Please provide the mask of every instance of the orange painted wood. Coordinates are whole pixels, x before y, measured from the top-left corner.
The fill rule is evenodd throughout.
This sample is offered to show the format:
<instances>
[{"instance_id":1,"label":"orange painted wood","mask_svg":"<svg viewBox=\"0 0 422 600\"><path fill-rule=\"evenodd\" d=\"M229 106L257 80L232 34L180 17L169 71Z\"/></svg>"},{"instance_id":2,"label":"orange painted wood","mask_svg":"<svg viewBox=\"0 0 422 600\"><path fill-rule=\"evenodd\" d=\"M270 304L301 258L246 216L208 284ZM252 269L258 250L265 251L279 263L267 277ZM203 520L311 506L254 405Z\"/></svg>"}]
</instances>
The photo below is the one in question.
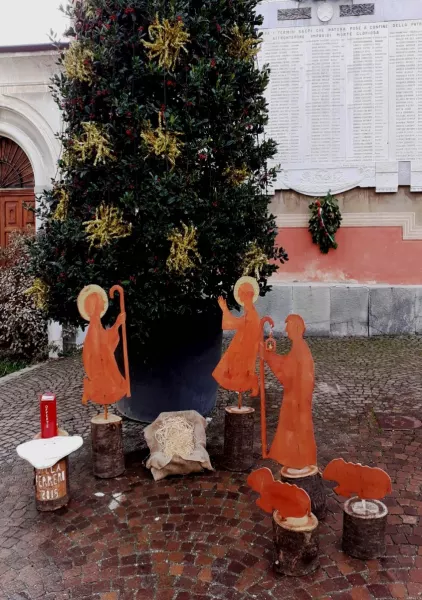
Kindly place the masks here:
<instances>
[{"instance_id":1,"label":"orange painted wood","mask_svg":"<svg viewBox=\"0 0 422 600\"><path fill-rule=\"evenodd\" d=\"M260 389L261 411L261 437L262 457L267 458L268 453L267 442L266 419L266 409L265 386L264 350L265 349L264 340L264 332L265 324L269 324L272 329L274 326L274 322L271 317L266 316L261 319L260 326L261 324L262 340L260 343ZM272 332L271 337L272 339Z\"/></svg>"},{"instance_id":2,"label":"orange painted wood","mask_svg":"<svg viewBox=\"0 0 422 600\"><path fill-rule=\"evenodd\" d=\"M314 363L310 349L303 337L305 326L303 319L298 315L289 315L286 320L286 332L292 343L291 351L286 355L281 356L270 350L261 347L264 359L284 388L284 394L277 429L268 456L286 467L300 469L317 463L317 454L312 415L312 398L314 387Z\"/></svg>"},{"instance_id":3,"label":"orange painted wood","mask_svg":"<svg viewBox=\"0 0 422 600\"><path fill-rule=\"evenodd\" d=\"M345 462L341 457L333 460L328 464L323 473L323 478L329 480L337 482L338 486L333 489L340 496L349 497L355 494L364 500L379 500L383 498L392 491L392 487L391 480L388 474L380 468L365 466L359 463Z\"/></svg>"},{"instance_id":4,"label":"orange painted wood","mask_svg":"<svg viewBox=\"0 0 422 600\"><path fill-rule=\"evenodd\" d=\"M115 356L115 352L120 341L119 328L125 326L126 314L122 311L117 318L115 323L111 328L105 329L101 322L101 316L105 313L108 303L105 291L98 288L102 293L96 291L87 294L83 302L83 307L79 306L80 314L90 322L84 343L83 352L83 362L86 375L84 379L83 397L82 401L85 405L89 400L97 404L108 405L121 400L127 393L130 388L128 371L126 371L127 379L120 372ZM120 287L121 299L124 292ZM125 370L128 365L125 361ZM127 348L125 354L127 358Z\"/></svg>"},{"instance_id":5,"label":"orange painted wood","mask_svg":"<svg viewBox=\"0 0 422 600\"><path fill-rule=\"evenodd\" d=\"M282 518L300 518L311 514L311 502L309 496L306 491L296 486L274 480L273 475L269 468L264 467L253 472L248 476L247 481L248 485L256 492L260 495L255 504L266 512L271 513L277 511Z\"/></svg>"},{"instance_id":6,"label":"orange painted wood","mask_svg":"<svg viewBox=\"0 0 422 600\"><path fill-rule=\"evenodd\" d=\"M256 371L256 364L261 336L260 317L254 305L255 297L255 291L252 285L248 283L244 283L239 287L238 296L244 307L244 316L236 317L231 314L224 299L220 297L218 301L223 314L222 329L227 330L232 330L236 332L226 352L213 372L213 376L222 388L240 393L251 391L251 396L257 396L259 392L259 383Z\"/></svg>"},{"instance_id":7,"label":"orange painted wood","mask_svg":"<svg viewBox=\"0 0 422 600\"><path fill-rule=\"evenodd\" d=\"M127 397L131 397L130 379L129 372L128 356L127 347L127 342L126 325L125 321L122 325L122 335L123 347L124 359L125 377L127 385L126 394ZM122 315L126 315L125 311L124 296L124 292L122 286L116 285L110 289L109 294L110 298L112 299L116 292L119 294L120 300L120 312Z\"/></svg>"}]
</instances>

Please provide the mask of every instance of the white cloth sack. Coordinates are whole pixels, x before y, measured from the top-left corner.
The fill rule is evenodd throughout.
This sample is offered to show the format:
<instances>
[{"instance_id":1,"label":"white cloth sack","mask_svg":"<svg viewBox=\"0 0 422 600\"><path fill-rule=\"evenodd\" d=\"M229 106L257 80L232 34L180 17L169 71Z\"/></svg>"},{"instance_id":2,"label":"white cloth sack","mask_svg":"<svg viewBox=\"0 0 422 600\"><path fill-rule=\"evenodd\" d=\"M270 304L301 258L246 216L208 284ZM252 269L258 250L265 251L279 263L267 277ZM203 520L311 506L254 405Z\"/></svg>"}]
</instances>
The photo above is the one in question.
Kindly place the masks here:
<instances>
[{"instance_id":1,"label":"white cloth sack","mask_svg":"<svg viewBox=\"0 0 422 600\"><path fill-rule=\"evenodd\" d=\"M207 424L207 420L196 411L190 410L188 411L166 412L161 413L154 422L145 428L144 433L145 439L150 451L150 455L146 462L146 467L151 470L154 480L160 480L170 475L186 474L203 471L203 469L214 470L210 462L210 458L206 449L206 435L205 431ZM184 458L175 454L171 457L166 456L155 436L156 432L162 427L164 422L168 417L184 417L184 418L194 426L194 432L195 446L193 451L188 457Z\"/></svg>"}]
</instances>

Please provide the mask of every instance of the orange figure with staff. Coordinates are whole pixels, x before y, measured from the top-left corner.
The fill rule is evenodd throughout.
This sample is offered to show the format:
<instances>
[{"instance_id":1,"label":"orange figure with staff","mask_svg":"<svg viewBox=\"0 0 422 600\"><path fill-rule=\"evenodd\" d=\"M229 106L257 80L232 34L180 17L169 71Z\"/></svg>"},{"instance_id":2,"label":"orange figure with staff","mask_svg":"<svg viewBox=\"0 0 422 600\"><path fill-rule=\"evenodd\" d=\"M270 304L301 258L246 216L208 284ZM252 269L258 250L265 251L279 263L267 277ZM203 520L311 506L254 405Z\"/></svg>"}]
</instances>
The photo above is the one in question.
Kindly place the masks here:
<instances>
[{"instance_id":1,"label":"orange figure with staff","mask_svg":"<svg viewBox=\"0 0 422 600\"><path fill-rule=\"evenodd\" d=\"M259 350L259 344L261 336L260 317L254 305L259 295L259 286L257 280L252 277L243 276L237 282L234 289L234 296L238 304L244 308L244 316L236 317L231 314L224 299L220 297L218 301L223 314L222 330L235 330L236 332L226 352L213 372L213 376L222 388L238 392L238 407L241 408L242 402L242 392L251 391L251 396L257 396L259 392L259 383L256 371L256 362Z\"/></svg>"},{"instance_id":2,"label":"orange figure with staff","mask_svg":"<svg viewBox=\"0 0 422 600\"><path fill-rule=\"evenodd\" d=\"M108 329L103 328L101 320L108 308L108 300L106 292L98 285L88 285L80 293L78 299L78 309L82 317L89 322L88 331L84 342L83 353L83 361L85 372L82 403L85 404L90 400L95 403L104 405L107 420L108 405L120 400L125 396L130 397L130 388L126 336L126 315L124 307L124 293L121 286L113 286L110 291L110 299L117 290L120 296L120 313L114 325ZM123 334L123 345L125 376L121 375L115 356L115 352L120 340L119 331L121 326Z\"/></svg>"},{"instance_id":3,"label":"orange figure with staff","mask_svg":"<svg viewBox=\"0 0 422 600\"><path fill-rule=\"evenodd\" d=\"M284 387L284 394L277 429L270 449L267 454L265 416L263 420L263 458L273 458L285 468L302 470L316 465L317 455L312 416L312 398L314 387L314 362L309 348L303 337L305 326L303 319L298 315L292 314L286 318L286 332L292 343L291 351L285 356L278 355L274 352L275 344L265 345L262 341L260 349L261 359L265 360L279 381Z\"/></svg>"}]
</instances>

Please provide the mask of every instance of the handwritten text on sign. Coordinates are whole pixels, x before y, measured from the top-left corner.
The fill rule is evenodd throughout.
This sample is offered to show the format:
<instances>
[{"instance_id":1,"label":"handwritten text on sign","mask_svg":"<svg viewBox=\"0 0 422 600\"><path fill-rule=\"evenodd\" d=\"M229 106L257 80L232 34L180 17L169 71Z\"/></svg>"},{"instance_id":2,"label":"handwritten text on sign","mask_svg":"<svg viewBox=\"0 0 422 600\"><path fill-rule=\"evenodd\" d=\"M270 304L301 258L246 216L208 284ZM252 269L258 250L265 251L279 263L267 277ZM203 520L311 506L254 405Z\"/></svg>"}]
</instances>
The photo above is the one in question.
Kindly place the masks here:
<instances>
[{"instance_id":1,"label":"handwritten text on sign","mask_svg":"<svg viewBox=\"0 0 422 600\"><path fill-rule=\"evenodd\" d=\"M55 500L63 497L67 494L66 477L66 460L61 460L52 467L45 469L36 470L36 491L38 500L43 501Z\"/></svg>"}]
</instances>

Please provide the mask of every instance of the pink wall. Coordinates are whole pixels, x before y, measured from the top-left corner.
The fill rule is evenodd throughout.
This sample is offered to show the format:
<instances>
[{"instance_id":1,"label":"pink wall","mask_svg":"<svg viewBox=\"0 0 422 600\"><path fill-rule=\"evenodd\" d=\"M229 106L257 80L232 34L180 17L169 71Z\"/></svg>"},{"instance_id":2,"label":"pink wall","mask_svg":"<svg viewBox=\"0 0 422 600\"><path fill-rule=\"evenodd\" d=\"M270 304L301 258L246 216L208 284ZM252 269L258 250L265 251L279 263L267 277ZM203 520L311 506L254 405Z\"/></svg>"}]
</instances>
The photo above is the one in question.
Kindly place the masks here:
<instances>
[{"instance_id":1,"label":"pink wall","mask_svg":"<svg viewBox=\"0 0 422 600\"><path fill-rule=\"evenodd\" d=\"M284 228L279 231L277 243L285 248L289 255L289 261L281 266L275 278L284 281L305 281L344 282L372 284L376 283L395 284L422 284L422 240L403 241L401 227L341 227L336 236L338 246L337 250L330 250L328 255L323 255L317 246L312 243L310 234L306 228Z\"/></svg>"}]
</instances>

